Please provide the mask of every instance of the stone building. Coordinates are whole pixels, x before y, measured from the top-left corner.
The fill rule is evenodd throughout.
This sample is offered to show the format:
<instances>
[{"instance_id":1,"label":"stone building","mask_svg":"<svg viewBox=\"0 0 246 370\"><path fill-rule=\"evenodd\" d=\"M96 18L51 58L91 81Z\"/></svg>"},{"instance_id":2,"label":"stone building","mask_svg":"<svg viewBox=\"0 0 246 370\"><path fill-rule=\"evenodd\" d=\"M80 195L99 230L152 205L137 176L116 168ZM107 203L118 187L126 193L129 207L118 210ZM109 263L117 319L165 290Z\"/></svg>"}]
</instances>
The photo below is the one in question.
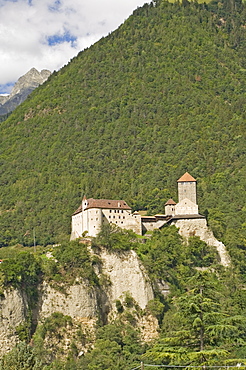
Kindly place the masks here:
<instances>
[{"instance_id":1,"label":"stone building","mask_svg":"<svg viewBox=\"0 0 246 370\"><path fill-rule=\"evenodd\" d=\"M80 206L75 212L72 216L72 225L71 240L73 240L83 236L84 235L95 237L100 230L103 224L108 224L112 223L124 229L131 229L137 234L142 235L141 220L141 216L136 213L132 213L131 209L124 200L118 200L96 199L91 198L87 199L84 197Z\"/></svg>"},{"instance_id":2,"label":"stone building","mask_svg":"<svg viewBox=\"0 0 246 370\"><path fill-rule=\"evenodd\" d=\"M164 225L171 222L174 223L180 219L204 219L204 216L199 215L198 210L198 206L196 202L196 181L189 173L185 173L178 181L178 197L179 201L177 204L171 199L168 200L165 205L165 214L160 214L153 216L142 216L136 212L132 213L132 209L127 204L124 200L93 199L94 198L87 199L84 197L80 206L75 212L72 217L72 227L71 240L81 237L85 234L92 237L96 236L100 230L102 225L108 223L112 223L124 229L131 229L137 234L141 235L147 231L151 231L155 229L159 229Z\"/></svg>"},{"instance_id":3,"label":"stone building","mask_svg":"<svg viewBox=\"0 0 246 370\"><path fill-rule=\"evenodd\" d=\"M201 220L206 223L205 217L199 214L197 202L196 181L187 171L181 178L177 180L178 186L178 204L173 199L169 199L165 204L165 215L143 216L141 220L142 222L142 232L151 231L155 229L159 229L166 224L176 224L178 220Z\"/></svg>"},{"instance_id":4,"label":"stone building","mask_svg":"<svg viewBox=\"0 0 246 370\"><path fill-rule=\"evenodd\" d=\"M72 227L71 240L76 239L85 235L95 237L100 230L103 224L112 223L124 229L128 229L132 230L137 234L141 235L147 232L162 228L163 226L174 225L179 229L179 233L184 237L197 236L209 245L216 247L221 260L221 264L225 266L229 266L230 260L224 245L215 238L211 230L208 228L206 218L199 214L197 202L196 181L187 171L181 178L177 180L178 186L178 204L172 199L168 200L165 205L165 213L152 216L143 216L135 212L133 213L131 209L124 200L88 199L84 197L80 206L72 216Z\"/></svg>"}]
</instances>

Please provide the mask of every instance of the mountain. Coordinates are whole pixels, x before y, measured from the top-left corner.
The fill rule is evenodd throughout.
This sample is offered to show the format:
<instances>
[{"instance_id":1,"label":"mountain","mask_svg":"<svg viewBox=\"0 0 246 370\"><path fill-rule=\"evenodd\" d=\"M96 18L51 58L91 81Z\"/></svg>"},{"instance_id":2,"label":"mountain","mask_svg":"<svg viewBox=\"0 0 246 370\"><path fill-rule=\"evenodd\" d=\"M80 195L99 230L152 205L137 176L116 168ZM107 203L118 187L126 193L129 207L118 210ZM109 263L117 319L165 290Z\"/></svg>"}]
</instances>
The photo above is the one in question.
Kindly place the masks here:
<instances>
[{"instance_id":1,"label":"mountain","mask_svg":"<svg viewBox=\"0 0 246 370\"><path fill-rule=\"evenodd\" d=\"M176 201L176 179L188 170L198 181L198 201L201 213L206 215L215 234L229 249L233 249L236 261L245 261L245 195L246 177L245 154L245 56L246 8L241 2L200 4L187 2L171 4L165 1L155 1L136 10L130 18L117 30L82 52L60 71L55 73L43 84L0 125L1 168L0 187L1 196L0 203L1 246L11 243L33 244L33 239L25 233L35 228L36 242L46 244L55 242L63 235L70 235L71 215L78 207L84 194L89 198L123 199L135 210L145 210L150 214L163 212L164 203L171 197Z\"/></svg>"},{"instance_id":2,"label":"mountain","mask_svg":"<svg viewBox=\"0 0 246 370\"><path fill-rule=\"evenodd\" d=\"M0 115L5 115L13 111L17 106L23 102L32 91L47 80L51 73L51 72L47 70L43 70L39 72L34 68L33 68L25 74L26 75L21 76L15 84L9 96L0 96Z\"/></svg>"}]
</instances>

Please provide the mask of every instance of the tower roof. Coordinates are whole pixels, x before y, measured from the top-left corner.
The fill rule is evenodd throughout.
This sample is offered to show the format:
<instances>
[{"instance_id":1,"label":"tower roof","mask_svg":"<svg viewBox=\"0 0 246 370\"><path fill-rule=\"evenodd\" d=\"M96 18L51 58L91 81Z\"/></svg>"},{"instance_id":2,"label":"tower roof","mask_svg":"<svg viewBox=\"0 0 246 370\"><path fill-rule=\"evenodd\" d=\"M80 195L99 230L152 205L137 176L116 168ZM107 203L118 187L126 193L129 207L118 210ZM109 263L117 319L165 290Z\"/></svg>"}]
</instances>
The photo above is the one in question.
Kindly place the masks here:
<instances>
[{"instance_id":1,"label":"tower roof","mask_svg":"<svg viewBox=\"0 0 246 370\"><path fill-rule=\"evenodd\" d=\"M196 182L196 178L195 180L187 171L179 180L176 181L179 182Z\"/></svg>"},{"instance_id":2,"label":"tower roof","mask_svg":"<svg viewBox=\"0 0 246 370\"><path fill-rule=\"evenodd\" d=\"M165 204L165 206L168 205L176 205L176 203L171 197Z\"/></svg>"}]
</instances>

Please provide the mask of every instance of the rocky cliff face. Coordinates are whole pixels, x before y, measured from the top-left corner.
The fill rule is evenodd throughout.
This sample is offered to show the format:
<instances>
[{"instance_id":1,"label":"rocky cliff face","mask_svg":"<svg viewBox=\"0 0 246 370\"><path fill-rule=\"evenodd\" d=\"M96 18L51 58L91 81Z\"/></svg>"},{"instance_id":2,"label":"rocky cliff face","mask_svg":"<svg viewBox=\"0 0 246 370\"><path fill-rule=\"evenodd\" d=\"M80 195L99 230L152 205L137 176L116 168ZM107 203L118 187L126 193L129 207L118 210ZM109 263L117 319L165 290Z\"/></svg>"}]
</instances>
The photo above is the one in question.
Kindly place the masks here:
<instances>
[{"instance_id":1,"label":"rocky cliff face","mask_svg":"<svg viewBox=\"0 0 246 370\"><path fill-rule=\"evenodd\" d=\"M16 331L16 327L24 322L27 316L28 308L27 301L25 295L21 292L16 290L12 290L4 293L4 298L1 296L0 305L1 314L0 319L0 355L13 348L18 341L18 337Z\"/></svg>"},{"instance_id":2,"label":"rocky cliff face","mask_svg":"<svg viewBox=\"0 0 246 370\"><path fill-rule=\"evenodd\" d=\"M17 106L23 102L32 91L47 80L51 73L50 71L46 70L38 71L34 68L33 68L23 76L18 79L11 92L9 96L0 96L0 115L4 115L9 113L13 111Z\"/></svg>"},{"instance_id":3,"label":"rocky cliff face","mask_svg":"<svg viewBox=\"0 0 246 370\"><path fill-rule=\"evenodd\" d=\"M221 264L225 267L229 266L231 262L225 246L222 242L218 241L214 236L212 231L209 228L205 219L188 219L184 220L176 220L175 225L179 230L180 235L186 238L193 236L198 236L203 241L209 245L215 247L219 255Z\"/></svg>"},{"instance_id":4,"label":"rocky cliff face","mask_svg":"<svg viewBox=\"0 0 246 370\"><path fill-rule=\"evenodd\" d=\"M141 309L145 308L149 300L154 298L153 290L143 267L135 252L131 251L120 253L109 253L105 250L100 250L99 255L102 261L102 269L97 272L100 278L104 278L105 282L101 289L89 286L82 280L76 282L76 284L67 288L65 293L58 291L48 284L45 281L40 288L40 296L35 315L39 323L57 312L71 317L77 325L80 324L89 331L99 316L106 324L116 311L116 300L123 301L126 294L132 297ZM18 341L18 337L15 329L19 325L25 322L28 310L28 304L22 292L13 290L4 293L5 297L1 299L0 336L0 356L4 353L12 348ZM142 316L139 324L143 333L143 339L156 337L158 324L154 317L147 315L144 319Z\"/></svg>"}]
</instances>

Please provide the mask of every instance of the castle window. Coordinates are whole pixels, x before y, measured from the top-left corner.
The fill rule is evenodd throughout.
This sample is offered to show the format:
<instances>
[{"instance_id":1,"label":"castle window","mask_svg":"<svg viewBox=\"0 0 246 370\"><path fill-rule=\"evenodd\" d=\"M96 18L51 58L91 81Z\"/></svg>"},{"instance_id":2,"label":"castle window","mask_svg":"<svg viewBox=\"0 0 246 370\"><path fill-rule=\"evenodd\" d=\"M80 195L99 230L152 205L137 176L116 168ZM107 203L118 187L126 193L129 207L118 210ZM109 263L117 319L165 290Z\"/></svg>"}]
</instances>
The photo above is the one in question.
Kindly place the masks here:
<instances>
[{"instance_id":1,"label":"castle window","mask_svg":"<svg viewBox=\"0 0 246 370\"><path fill-rule=\"evenodd\" d=\"M112 217L115 218L115 216Z\"/></svg>"},{"instance_id":2,"label":"castle window","mask_svg":"<svg viewBox=\"0 0 246 370\"><path fill-rule=\"evenodd\" d=\"M114 213L116 213L116 210L114 210Z\"/></svg>"},{"instance_id":3,"label":"castle window","mask_svg":"<svg viewBox=\"0 0 246 370\"><path fill-rule=\"evenodd\" d=\"M111 215L109 215L109 218L111 218Z\"/></svg>"},{"instance_id":4,"label":"castle window","mask_svg":"<svg viewBox=\"0 0 246 370\"><path fill-rule=\"evenodd\" d=\"M122 213L125 211L121 210L121 214Z\"/></svg>"},{"instance_id":5,"label":"castle window","mask_svg":"<svg viewBox=\"0 0 246 370\"><path fill-rule=\"evenodd\" d=\"M96 218L96 221L98 221L98 218Z\"/></svg>"},{"instance_id":6,"label":"castle window","mask_svg":"<svg viewBox=\"0 0 246 370\"><path fill-rule=\"evenodd\" d=\"M111 213L112 211L110 208L109 212Z\"/></svg>"},{"instance_id":7,"label":"castle window","mask_svg":"<svg viewBox=\"0 0 246 370\"><path fill-rule=\"evenodd\" d=\"M125 219L125 216L123 216L123 219Z\"/></svg>"},{"instance_id":8,"label":"castle window","mask_svg":"<svg viewBox=\"0 0 246 370\"><path fill-rule=\"evenodd\" d=\"M121 221L121 224L123 224L123 221Z\"/></svg>"},{"instance_id":9,"label":"castle window","mask_svg":"<svg viewBox=\"0 0 246 370\"><path fill-rule=\"evenodd\" d=\"M119 216L119 220L121 217L122 216Z\"/></svg>"}]
</instances>

